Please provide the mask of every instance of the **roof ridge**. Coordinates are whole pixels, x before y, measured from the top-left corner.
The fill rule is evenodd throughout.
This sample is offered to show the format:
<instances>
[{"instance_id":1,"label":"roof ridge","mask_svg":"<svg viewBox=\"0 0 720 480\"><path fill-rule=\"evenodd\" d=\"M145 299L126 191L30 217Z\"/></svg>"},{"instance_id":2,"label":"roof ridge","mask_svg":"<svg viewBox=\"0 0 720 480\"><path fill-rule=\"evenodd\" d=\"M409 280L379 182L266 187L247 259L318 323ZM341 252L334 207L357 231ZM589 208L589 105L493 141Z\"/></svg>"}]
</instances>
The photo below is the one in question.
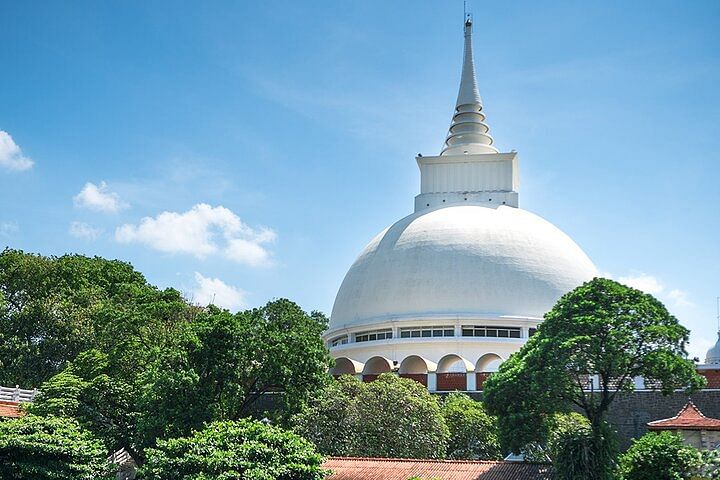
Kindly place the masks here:
<instances>
[{"instance_id":1,"label":"roof ridge","mask_svg":"<svg viewBox=\"0 0 720 480\"><path fill-rule=\"evenodd\" d=\"M329 456L327 460L340 460L363 461L399 462L416 463L442 463L465 464L509 464L544 465L548 465L548 463L542 462L519 462L503 460L479 460L457 459L407 458L377 457L357 457Z\"/></svg>"}]
</instances>

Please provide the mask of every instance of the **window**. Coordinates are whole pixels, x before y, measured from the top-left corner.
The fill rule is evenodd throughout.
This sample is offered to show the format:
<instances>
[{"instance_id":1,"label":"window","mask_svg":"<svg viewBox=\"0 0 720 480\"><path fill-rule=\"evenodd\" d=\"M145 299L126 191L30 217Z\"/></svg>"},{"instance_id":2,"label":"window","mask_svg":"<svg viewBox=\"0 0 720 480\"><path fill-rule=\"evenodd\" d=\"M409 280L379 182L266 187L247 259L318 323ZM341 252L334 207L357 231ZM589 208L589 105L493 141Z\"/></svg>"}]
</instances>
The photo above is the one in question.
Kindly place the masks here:
<instances>
[{"instance_id":1,"label":"window","mask_svg":"<svg viewBox=\"0 0 720 480\"><path fill-rule=\"evenodd\" d=\"M331 347L335 347L341 345L347 344L349 340L347 335L343 335L335 338L330 341L330 345Z\"/></svg>"},{"instance_id":2,"label":"window","mask_svg":"<svg viewBox=\"0 0 720 480\"><path fill-rule=\"evenodd\" d=\"M433 326L429 327L416 327L400 328L400 338L419 338L442 337L450 337L454 336L454 327L444 326Z\"/></svg>"},{"instance_id":3,"label":"window","mask_svg":"<svg viewBox=\"0 0 720 480\"><path fill-rule=\"evenodd\" d=\"M536 333L537 329L538 328L529 328L529 335L530 337L534 335Z\"/></svg>"},{"instance_id":4,"label":"window","mask_svg":"<svg viewBox=\"0 0 720 480\"><path fill-rule=\"evenodd\" d=\"M462 336L467 337L481 337L504 338L521 338L521 327L506 327L484 326L462 326Z\"/></svg>"},{"instance_id":5,"label":"window","mask_svg":"<svg viewBox=\"0 0 720 480\"><path fill-rule=\"evenodd\" d=\"M392 331L390 328L385 330L368 331L356 333L354 337L356 342L361 342L383 340L392 338Z\"/></svg>"}]
</instances>

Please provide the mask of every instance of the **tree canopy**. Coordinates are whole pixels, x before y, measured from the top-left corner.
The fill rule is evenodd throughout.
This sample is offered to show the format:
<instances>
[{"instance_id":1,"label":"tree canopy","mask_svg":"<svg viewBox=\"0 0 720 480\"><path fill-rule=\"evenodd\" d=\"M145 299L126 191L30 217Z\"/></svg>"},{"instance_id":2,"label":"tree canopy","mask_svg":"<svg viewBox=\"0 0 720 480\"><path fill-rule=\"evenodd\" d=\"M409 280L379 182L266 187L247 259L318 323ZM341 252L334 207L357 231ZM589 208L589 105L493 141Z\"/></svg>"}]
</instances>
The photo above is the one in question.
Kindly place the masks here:
<instances>
[{"instance_id":1,"label":"tree canopy","mask_svg":"<svg viewBox=\"0 0 720 480\"><path fill-rule=\"evenodd\" d=\"M64 480L68 479L87 480L114 480L114 470L106 459L107 453L102 443L85 430L74 419L59 417L42 417L29 415L18 419L0 421L0 477L4 480Z\"/></svg>"},{"instance_id":2,"label":"tree canopy","mask_svg":"<svg viewBox=\"0 0 720 480\"><path fill-rule=\"evenodd\" d=\"M316 444L320 452L327 455L421 458L441 458L445 456L449 432L441 413L439 402L426 388L413 380L400 378L391 373L381 374L374 382L363 383L351 376L343 376L311 401L308 407L294 419L296 431Z\"/></svg>"},{"instance_id":3,"label":"tree canopy","mask_svg":"<svg viewBox=\"0 0 720 480\"><path fill-rule=\"evenodd\" d=\"M0 384L40 387L40 394L29 410L36 415L72 417L102 441L110 452L124 447L142 462L142 450L161 437L183 437L215 420L233 420L262 413L255 402L270 391L277 412L272 419L283 423L326 384L331 360L320 336L328 321L320 312L308 314L292 301L280 299L255 309L234 313L213 306L203 307L192 305L173 289L160 290L150 284L127 263L77 255L45 257L8 249L0 253Z\"/></svg>"},{"instance_id":4,"label":"tree canopy","mask_svg":"<svg viewBox=\"0 0 720 480\"><path fill-rule=\"evenodd\" d=\"M255 421L245 419L238 421L228 421L214 422L187 437L160 440L156 447L147 450L147 460L142 469L143 478L147 480L161 480L174 479L199 480L321 480L330 473L321 468L323 460L310 442L290 432Z\"/></svg>"},{"instance_id":5,"label":"tree canopy","mask_svg":"<svg viewBox=\"0 0 720 480\"><path fill-rule=\"evenodd\" d=\"M487 413L483 404L464 394L455 392L447 396L442 403L441 413L449 429L449 436L447 456L454 459L495 460L503 458L501 452L497 431L496 419Z\"/></svg>"},{"instance_id":6,"label":"tree canopy","mask_svg":"<svg viewBox=\"0 0 720 480\"><path fill-rule=\"evenodd\" d=\"M689 333L667 310L660 302L650 295L607 279L595 278L562 297L551 311L547 313L536 334L494 374L485 383L485 400L490 412L497 415L507 448L517 452L547 430L546 424L550 414L577 408L590 420L596 454L607 450L609 431L604 424L604 415L619 391L632 391L636 376L643 376L648 386L656 386L665 394L681 387L691 390L701 387L704 380L696 373L694 365L687 357L685 347ZM611 460L599 454L593 473L598 478L608 478ZM597 382L588 382L591 375L596 375Z\"/></svg>"},{"instance_id":7,"label":"tree canopy","mask_svg":"<svg viewBox=\"0 0 720 480\"><path fill-rule=\"evenodd\" d=\"M264 307L234 314L211 307L208 315L201 316L184 331L176 344L160 353L155 363L144 373L138 408L142 413L139 423L139 429L146 445L151 445L154 438L186 435L212 420L235 420L253 413L253 404L265 393L274 391L281 404L280 416L275 418L281 420L297 412L329 379L328 371L331 361L320 335L326 327L326 317L316 313L309 315L289 300L281 299L269 303Z\"/></svg>"},{"instance_id":8,"label":"tree canopy","mask_svg":"<svg viewBox=\"0 0 720 480\"><path fill-rule=\"evenodd\" d=\"M96 257L90 258L79 255L45 257L6 248L0 255L0 385L21 385L26 388L36 387L64 369L81 352L94 349L108 353L116 361L115 375L133 376L143 369L157 348L161 348L173 335L177 328L191 318L196 310L185 302L178 291L172 289L160 290L150 284L128 263Z\"/></svg>"}]
</instances>

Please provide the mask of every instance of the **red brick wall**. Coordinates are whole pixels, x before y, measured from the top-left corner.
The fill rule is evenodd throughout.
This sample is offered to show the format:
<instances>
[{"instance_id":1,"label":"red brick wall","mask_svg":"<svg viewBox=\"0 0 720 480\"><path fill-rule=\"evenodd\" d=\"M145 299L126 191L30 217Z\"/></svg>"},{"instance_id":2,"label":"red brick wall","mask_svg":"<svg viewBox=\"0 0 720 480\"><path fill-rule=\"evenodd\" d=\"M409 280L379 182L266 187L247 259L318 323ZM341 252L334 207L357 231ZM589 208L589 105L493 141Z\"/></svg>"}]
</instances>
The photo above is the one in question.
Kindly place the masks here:
<instances>
[{"instance_id":1,"label":"red brick wall","mask_svg":"<svg viewBox=\"0 0 720 480\"><path fill-rule=\"evenodd\" d=\"M715 389L720 389L720 369L715 370L697 370L698 373L703 376L707 379L707 384L706 388Z\"/></svg>"},{"instance_id":2,"label":"red brick wall","mask_svg":"<svg viewBox=\"0 0 720 480\"><path fill-rule=\"evenodd\" d=\"M482 387L485 381L491 374L490 372L478 372L480 373L476 373L476 389L478 390L482 390Z\"/></svg>"},{"instance_id":3,"label":"red brick wall","mask_svg":"<svg viewBox=\"0 0 720 480\"><path fill-rule=\"evenodd\" d=\"M437 390L442 391L450 391L459 390L463 391L467 389L466 384L467 377L465 373L437 373Z\"/></svg>"},{"instance_id":4,"label":"red brick wall","mask_svg":"<svg viewBox=\"0 0 720 480\"><path fill-rule=\"evenodd\" d=\"M427 374L400 374L399 376L403 378L408 378L414 380L427 387Z\"/></svg>"}]
</instances>

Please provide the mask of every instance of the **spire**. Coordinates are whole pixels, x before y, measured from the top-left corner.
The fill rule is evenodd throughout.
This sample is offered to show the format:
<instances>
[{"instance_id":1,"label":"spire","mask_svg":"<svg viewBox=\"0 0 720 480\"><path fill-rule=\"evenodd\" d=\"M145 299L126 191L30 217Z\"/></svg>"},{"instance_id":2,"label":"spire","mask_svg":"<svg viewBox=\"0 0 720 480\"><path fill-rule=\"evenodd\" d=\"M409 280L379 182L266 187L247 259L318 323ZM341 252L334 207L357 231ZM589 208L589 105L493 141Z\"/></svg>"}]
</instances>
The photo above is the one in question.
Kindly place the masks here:
<instances>
[{"instance_id":1,"label":"spire","mask_svg":"<svg viewBox=\"0 0 720 480\"><path fill-rule=\"evenodd\" d=\"M464 26L464 55L461 82L454 114L450 128L441 155L481 154L486 153L498 153L497 149L492 145L493 141L492 137L488 134L489 128L484 122L485 118L483 111L482 101L478 90L474 67L474 62L472 48L472 19L468 14Z\"/></svg>"}]
</instances>

